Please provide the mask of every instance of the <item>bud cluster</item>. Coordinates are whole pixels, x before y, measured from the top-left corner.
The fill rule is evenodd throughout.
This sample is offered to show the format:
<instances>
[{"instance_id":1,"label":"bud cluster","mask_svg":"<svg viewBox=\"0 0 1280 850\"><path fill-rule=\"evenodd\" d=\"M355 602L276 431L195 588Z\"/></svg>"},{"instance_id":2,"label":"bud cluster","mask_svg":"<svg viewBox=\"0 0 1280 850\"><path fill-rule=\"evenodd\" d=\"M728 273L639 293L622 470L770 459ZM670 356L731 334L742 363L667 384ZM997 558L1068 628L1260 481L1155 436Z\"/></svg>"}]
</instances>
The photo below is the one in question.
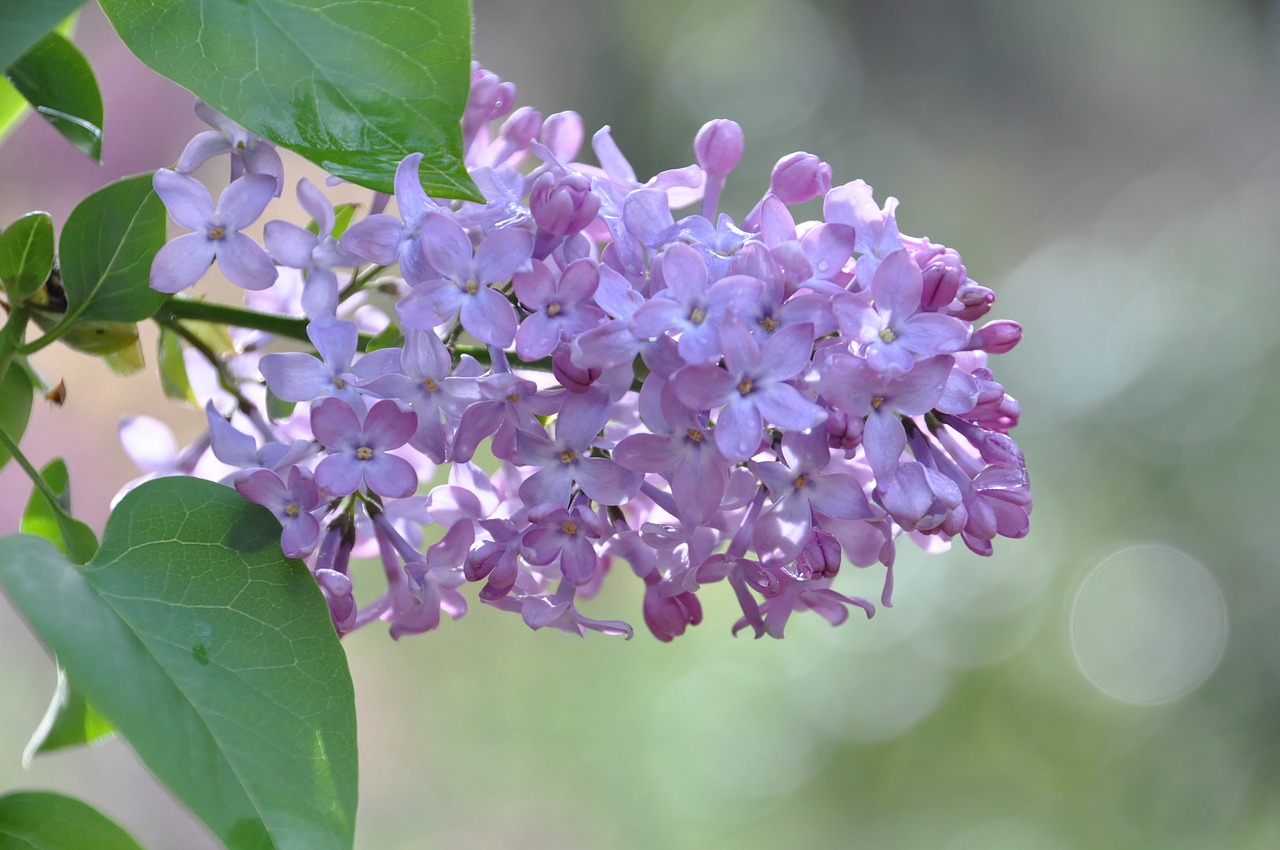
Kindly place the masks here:
<instances>
[{"instance_id":1,"label":"bud cluster","mask_svg":"<svg viewBox=\"0 0 1280 850\"><path fill-rule=\"evenodd\" d=\"M1012 349L1022 330L1010 320L974 326L991 309L994 293L970 280L956 251L898 231L894 198L880 206L860 179L835 186L830 166L808 153L779 160L761 199L740 222L717 211L721 190L743 154L743 131L731 120L710 121L693 140L694 163L641 182L605 126L590 139L598 166L578 161L585 130L577 114L513 109L514 87L476 66L463 125L466 164L487 203L434 200L420 186L418 154L403 160L395 178L395 216L379 197L368 215L343 228L321 190L302 179L296 193L316 226L270 221L261 247L242 232L282 190L282 172L270 146L216 115L173 170L157 172L154 185L176 221L194 232L171 241L155 259L152 286L173 293L196 283L214 261L258 311L306 316L315 354L268 350L263 333L240 334L233 360L219 366L237 394L209 390L209 438L168 469L220 476L281 520L283 551L308 562L343 633L381 618L394 636L425 631L467 610L461 587L477 583L481 602L519 613L531 627L631 635L628 623L591 619L577 608L624 561L643 585L642 617L658 639L669 640L701 621L702 588L726 580L743 611L734 629L780 638L793 611L809 609L838 624L856 607L871 616L874 604L832 589L843 562L888 567L881 602L889 605L896 546L904 534L931 548L957 538L979 555L991 554L993 538L1026 535L1031 498L1023 455L1007 434L1020 410L988 367L988 356ZM218 203L186 171L224 151L232 155L234 179ZM362 607L353 596L351 561L376 557L385 569L385 593ZM796 222L791 207L821 198L823 220ZM395 266L399 275L373 281L371 271Z\"/></svg>"}]
</instances>

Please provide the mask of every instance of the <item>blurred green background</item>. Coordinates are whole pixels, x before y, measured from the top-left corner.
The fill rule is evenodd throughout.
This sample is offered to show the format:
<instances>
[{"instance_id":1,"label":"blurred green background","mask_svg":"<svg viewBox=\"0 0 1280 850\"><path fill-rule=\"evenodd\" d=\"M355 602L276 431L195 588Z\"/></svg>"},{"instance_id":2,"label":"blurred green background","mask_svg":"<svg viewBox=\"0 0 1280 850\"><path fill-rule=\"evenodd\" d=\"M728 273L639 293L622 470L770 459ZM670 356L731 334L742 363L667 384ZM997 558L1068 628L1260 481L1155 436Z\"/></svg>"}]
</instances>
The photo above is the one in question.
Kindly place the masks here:
<instances>
[{"instance_id":1,"label":"blurred green background","mask_svg":"<svg viewBox=\"0 0 1280 850\"><path fill-rule=\"evenodd\" d=\"M1016 436L1027 455L1037 502L1028 539L998 542L996 556L905 554L894 608L834 630L812 617L794 620L783 643L730 637L734 604L722 587L706 592L707 621L673 644L530 632L514 617L481 607L435 633L394 643L374 626L346 640L359 698L362 794L359 848L718 848L816 846L883 848L1272 848L1280 846L1280 654L1278 548L1280 289L1273 252L1280 232L1280 10L1266 0L987 0L880 3L827 0L608 0L475 0L477 58L520 86L520 104L580 111L590 131L607 122L642 176L690 162L692 134L709 117L733 117L745 127L748 154L732 179L723 207L740 216L756 201L777 158L800 148L829 160L840 183L859 177L900 200L902 229L958 248L973 278L997 290L996 316L1022 321L1026 339L994 369L1025 410ZM198 126L187 95L139 67L91 8L78 35L101 77L108 108L103 167L91 166L35 120L0 147L0 222L45 207L60 222L83 193L118 176L170 163ZM95 803L153 849L213 847L118 742L40 760L24 773L19 753L53 689L54 669L6 603L1 602L0 790L59 787ZM153 378L115 379L88 359L51 352L39 366L68 385L67 407L38 410L24 445L37 462L68 456L78 511L100 528L112 492L134 474L113 437L122 412L157 412L189 438L203 417L161 403ZM587 612L639 622L640 584L621 571ZM0 473L0 532L12 531L29 486L13 468ZM847 569L841 590L875 596L883 572Z\"/></svg>"}]
</instances>

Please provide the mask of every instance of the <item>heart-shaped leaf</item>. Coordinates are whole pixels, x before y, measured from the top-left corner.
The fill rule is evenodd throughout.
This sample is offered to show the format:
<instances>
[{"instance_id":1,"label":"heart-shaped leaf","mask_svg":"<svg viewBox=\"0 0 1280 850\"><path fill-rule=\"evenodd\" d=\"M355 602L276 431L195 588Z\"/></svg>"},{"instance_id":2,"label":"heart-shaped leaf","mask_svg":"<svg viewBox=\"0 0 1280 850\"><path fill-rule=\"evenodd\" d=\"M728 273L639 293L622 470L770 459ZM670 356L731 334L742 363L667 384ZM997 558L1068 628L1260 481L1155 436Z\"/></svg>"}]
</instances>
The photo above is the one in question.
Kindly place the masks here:
<instances>
[{"instance_id":1,"label":"heart-shaped leaf","mask_svg":"<svg viewBox=\"0 0 1280 850\"><path fill-rule=\"evenodd\" d=\"M421 152L423 185L431 195L482 200L462 161L460 120L469 95L471 20L469 0L348 0L338 4L323 0L203 0L199 3L158 3L153 0L101 0L100 4L124 42L147 65L195 93L208 104L255 133L291 149L330 172L355 183L390 193L397 164L409 153Z\"/></svg>"},{"instance_id":2,"label":"heart-shaped leaf","mask_svg":"<svg viewBox=\"0 0 1280 850\"><path fill-rule=\"evenodd\" d=\"M54 233L52 219L48 212L34 211L20 217L0 235L0 282L12 302L16 303L35 293L47 280L54 261Z\"/></svg>"},{"instance_id":3,"label":"heart-shaped leaf","mask_svg":"<svg viewBox=\"0 0 1280 850\"><path fill-rule=\"evenodd\" d=\"M90 847L96 850L141 850L140 845L123 829L84 802L58 794L43 792L16 792L0 798L0 849L5 850L83 850Z\"/></svg>"},{"instance_id":4,"label":"heart-shaped leaf","mask_svg":"<svg viewBox=\"0 0 1280 850\"><path fill-rule=\"evenodd\" d=\"M116 181L91 194L74 209L66 221L59 242L62 281L68 306L64 324L92 320L129 323L147 318L156 312L166 296L150 288L150 269L154 256L165 243L166 211L152 187L152 175L145 174Z\"/></svg>"},{"instance_id":5,"label":"heart-shaped leaf","mask_svg":"<svg viewBox=\"0 0 1280 850\"><path fill-rule=\"evenodd\" d=\"M303 564L283 558L279 548L279 525L267 510L247 502L229 487L193 478L169 477L146 482L127 494L109 518L99 554L84 568L75 567L47 541L24 534L0 538L0 585L88 700L115 725L155 775L231 849L278 850L352 847L357 777L353 688L322 593Z\"/></svg>"}]
</instances>

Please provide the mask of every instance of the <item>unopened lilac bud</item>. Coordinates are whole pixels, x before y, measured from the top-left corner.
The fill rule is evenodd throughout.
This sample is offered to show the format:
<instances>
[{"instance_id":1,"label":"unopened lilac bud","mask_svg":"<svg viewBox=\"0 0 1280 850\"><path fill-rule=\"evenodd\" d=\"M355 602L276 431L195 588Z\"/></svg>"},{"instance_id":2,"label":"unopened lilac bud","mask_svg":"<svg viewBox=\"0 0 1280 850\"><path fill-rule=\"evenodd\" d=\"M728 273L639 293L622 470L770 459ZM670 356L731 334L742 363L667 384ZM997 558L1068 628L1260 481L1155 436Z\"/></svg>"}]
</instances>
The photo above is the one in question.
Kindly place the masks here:
<instances>
[{"instance_id":1,"label":"unopened lilac bud","mask_svg":"<svg viewBox=\"0 0 1280 850\"><path fill-rule=\"evenodd\" d=\"M838 574L842 558L842 549L837 539L826 532L816 528L813 535L797 559L797 564L803 576L814 578L833 578Z\"/></svg>"},{"instance_id":2,"label":"unopened lilac bud","mask_svg":"<svg viewBox=\"0 0 1280 850\"><path fill-rule=\"evenodd\" d=\"M551 172L544 172L535 180L530 193L530 208L534 219L540 229L558 236L564 236L579 232L594 220L600 208L600 198L592 193L590 179L580 173L567 173L562 178Z\"/></svg>"},{"instance_id":3,"label":"unopened lilac bud","mask_svg":"<svg viewBox=\"0 0 1280 850\"><path fill-rule=\"evenodd\" d=\"M952 251L945 251L935 256L922 268L923 286L921 304L921 309L926 312L934 312L941 311L954 301L961 286L967 279L966 270L959 260L959 255Z\"/></svg>"},{"instance_id":4,"label":"unopened lilac bud","mask_svg":"<svg viewBox=\"0 0 1280 850\"><path fill-rule=\"evenodd\" d=\"M727 175L740 162L744 148L744 138L742 129L738 123L728 119L715 119L704 124L697 134L694 141L694 151L696 160L703 169L710 174L720 176Z\"/></svg>"},{"instance_id":5,"label":"unopened lilac bud","mask_svg":"<svg viewBox=\"0 0 1280 850\"><path fill-rule=\"evenodd\" d=\"M686 591L668 597L660 592L660 584L655 576L651 579L646 577L646 589L642 609L646 624L654 635L661 641L668 642L684 633L687 627L699 625L702 618L701 604L696 594Z\"/></svg>"},{"instance_id":6,"label":"unopened lilac bud","mask_svg":"<svg viewBox=\"0 0 1280 850\"><path fill-rule=\"evenodd\" d=\"M320 569L315 572L315 577L329 606L331 617L339 633L344 633L350 630L354 625L357 614L357 607L353 594L353 586L349 577L339 572L328 569Z\"/></svg>"},{"instance_id":7,"label":"unopened lilac bud","mask_svg":"<svg viewBox=\"0 0 1280 850\"><path fill-rule=\"evenodd\" d=\"M987 313L991 308L995 299L995 295L993 291L986 287L969 282L961 286L956 296L962 306L959 310L949 311L950 315L965 321L974 321Z\"/></svg>"},{"instance_id":8,"label":"unopened lilac bud","mask_svg":"<svg viewBox=\"0 0 1280 850\"><path fill-rule=\"evenodd\" d=\"M842 410L834 408L828 408L828 417L824 424L828 437L830 447L846 451L854 451L862 442L865 419L859 416L851 416Z\"/></svg>"},{"instance_id":9,"label":"unopened lilac bud","mask_svg":"<svg viewBox=\"0 0 1280 850\"><path fill-rule=\"evenodd\" d=\"M780 159L774 166L770 180L770 192L788 205L802 203L827 192L831 188L832 176L832 168L816 156L805 152L795 152Z\"/></svg>"},{"instance_id":10,"label":"unopened lilac bud","mask_svg":"<svg viewBox=\"0 0 1280 850\"><path fill-rule=\"evenodd\" d=\"M575 111L563 111L548 116L543 123L540 138L542 142L553 154L563 162L571 160L577 156L584 138L584 128L582 119Z\"/></svg>"},{"instance_id":11,"label":"unopened lilac bud","mask_svg":"<svg viewBox=\"0 0 1280 850\"><path fill-rule=\"evenodd\" d=\"M538 137L542 127L542 117L540 112L529 107L520 107L501 125L500 136L508 146L519 151L527 150L531 142Z\"/></svg>"},{"instance_id":12,"label":"unopened lilac bud","mask_svg":"<svg viewBox=\"0 0 1280 850\"><path fill-rule=\"evenodd\" d=\"M469 146L479 130L490 121L507 114L513 106L516 94L516 87L512 83L504 82L495 74L482 68L474 62L470 93L463 117L464 145Z\"/></svg>"},{"instance_id":13,"label":"unopened lilac bud","mask_svg":"<svg viewBox=\"0 0 1280 850\"><path fill-rule=\"evenodd\" d=\"M568 347L563 347L552 359L552 370L553 374L563 387L573 393L585 393L602 374L602 369L598 367L593 367L585 369L574 364L571 359L571 351Z\"/></svg>"},{"instance_id":14,"label":"unopened lilac bud","mask_svg":"<svg viewBox=\"0 0 1280 850\"><path fill-rule=\"evenodd\" d=\"M973 333L965 350L978 350L985 351L990 354L1001 354L1006 353L1014 348L1022 338L1022 328L1019 323L1009 320L996 320L988 323Z\"/></svg>"}]
</instances>

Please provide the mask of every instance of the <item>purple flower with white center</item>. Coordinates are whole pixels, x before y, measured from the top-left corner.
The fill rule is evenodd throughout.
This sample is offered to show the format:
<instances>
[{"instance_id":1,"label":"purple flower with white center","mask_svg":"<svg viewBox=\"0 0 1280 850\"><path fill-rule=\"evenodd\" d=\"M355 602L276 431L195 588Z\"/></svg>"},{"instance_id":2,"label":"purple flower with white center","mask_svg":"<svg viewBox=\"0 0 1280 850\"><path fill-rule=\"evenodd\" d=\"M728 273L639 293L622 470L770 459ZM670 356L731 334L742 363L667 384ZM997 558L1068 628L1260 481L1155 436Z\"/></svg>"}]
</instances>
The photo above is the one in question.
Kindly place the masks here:
<instances>
[{"instance_id":1,"label":"purple flower with white center","mask_svg":"<svg viewBox=\"0 0 1280 850\"><path fill-rule=\"evenodd\" d=\"M416 284L435 276L422 252L421 227L424 216L440 209L426 194L422 187L419 173L422 154L414 153L405 157L398 166L394 180L395 195L400 217L384 213L371 215L349 227L341 236L340 245L343 250L367 261L383 264L399 263L402 275L409 284Z\"/></svg>"},{"instance_id":2,"label":"purple flower with white center","mask_svg":"<svg viewBox=\"0 0 1280 850\"><path fill-rule=\"evenodd\" d=\"M399 350L399 370L361 382L361 389L368 394L382 398L397 399L410 405L418 417L417 429L409 444L439 464L445 460L448 449L449 435L445 427L446 420L456 423L469 404L479 401L481 397L474 378L451 377L452 362L448 351L433 331L406 329L404 347Z\"/></svg>"},{"instance_id":3,"label":"purple flower with white center","mask_svg":"<svg viewBox=\"0 0 1280 850\"><path fill-rule=\"evenodd\" d=\"M562 335L571 338L596 326L606 317L602 310L588 303L599 285L600 273L594 260L585 258L572 262L558 275L546 262L535 261L531 271L517 274L514 279L514 290L521 302L534 312L521 323L515 335L516 354L523 360L529 362L549 355L559 346Z\"/></svg>"},{"instance_id":4,"label":"purple flower with white center","mask_svg":"<svg viewBox=\"0 0 1280 850\"><path fill-rule=\"evenodd\" d=\"M394 400L382 400L373 405L363 419L345 402L337 398L327 398L312 407L310 419L315 438L330 452L316 467L315 480L326 492L336 496L347 495L363 488L386 498L403 498L415 493L418 481L416 471L409 462L388 452L404 445L413 435L417 426L417 416L411 411L402 411Z\"/></svg>"},{"instance_id":5,"label":"purple flower with white center","mask_svg":"<svg viewBox=\"0 0 1280 850\"><path fill-rule=\"evenodd\" d=\"M249 290L266 289L276 280L277 272L266 252L252 239L239 231L255 222L275 194L274 178L259 174L246 175L232 182L221 195L216 209L208 189L194 178L166 169L158 169L153 178L153 187L177 223L195 232L180 236L166 243L155 256L150 272L150 286L158 291L168 293L178 292L196 283L216 259L222 272L233 284Z\"/></svg>"},{"instance_id":6,"label":"purple flower with white center","mask_svg":"<svg viewBox=\"0 0 1280 850\"><path fill-rule=\"evenodd\" d=\"M355 407L364 407L354 385L356 377L351 371L358 344L358 332L354 323L321 316L307 325L307 333L320 358L301 352L268 353L260 362L260 369L267 386L275 396L285 401L300 402L331 396L342 398Z\"/></svg>"},{"instance_id":7,"label":"purple flower with white center","mask_svg":"<svg viewBox=\"0 0 1280 850\"><path fill-rule=\"evenodd\" d=\"M702 258L693 248L677 243L672 245L662 254L661 269L668 297L655 297L638 309L633 315L632 328L638 337L653 338L667 331L679 332L678 348L682 358L689 364L706 364L716 362L721 356L720 327L726 316L746 312L753 308L763 289L762 281L742 275L727 277L707 287L707 270Z\"/></svg>"},{"instance_id":8,"label":"purple flower with white center","mask_svg":"<svg viewBox=\"0 0 1280 850\"><path fill-rule=\"evenodd\" d=\"M559 560L561 572L565 579L579 586L588 583L595 574L598 560L593 541L603 536L598 518L579 503L570 511L563 507L544 505L530 511L529 520L532 525L522 538L521 549L523 557L533 566L545 566Z\"/></svg>"},{"instance_id":9,"label":"purple flower with white center","mask_svg":"<svg viewBox=\"0 0 1280 850\"><path fill-rule=\"evenodd\" d=\"M474 251L468 234L453 220L441 214L429 214L423 219L422 230L427 259L440 276L415 286L396 308L406 328L430 329L458 317L465 330L484 343L504 348L514 340L518 320L514 306L492 286L508 282L517 272L529 267L533 246L533 234L521 229L495 231L485 238Z\"/></svg>"},{"instance_id":10,"label":"purple flower with white center","mask_svg":"<svg viewBox=\"0 0 1280 850\"><path fill-rule=\"evenodd\" d=\"M521 463L542 467L521 484L518 495L530 507L546 504L563 506L568 504L572 486L575 482L590 499L608 505L621 505L633 497L640 488L642 477L607 458L592 456L590 447L610 418L610 403L607 393L601 388L593 387L586 392L568 395L555 421L555 440L523 431L516 432L517 456Z\"/></svg>"},{"instance_id":11,"label":"purple flower with white center","mask_svg":"<svg viewBox=\"0 0 1280 850\"><path fill-rule=\"evenodd\" d=\"M231 179L235 180L244 173L270 176L274 182L273 196L280 197L284 184L283 164L273 144L251 133L243 127L198 100L194 109L199 118L216 129L199 133L191 139L180 155L176 168L180 174L190 174L212 157L224 153L231 153Z\"/></svg>"},{"instance_id":12,"label":"purple flower with white center","mask_svg":"<svg viewBox=\"0 0 1280 850\"><path fill-rule=\"evenodd\" d=\"M292 558L303 558L312 551L320 537L320 525L313 512L322 505L321 495L310 473L299 467L289 467L287 486L276 473L266 469L259 469L236 481L235 486L238 492L247 499L269 509L282 524L281 546L285 556Z\"/></svg>"},{"instance_id":13,"label":"purple flower with white center","mask_svg":"<svg viewBox=\"0 0 1280 850\"><path fill-rule=\"evenodd\" d=\"M336 220L333 206L323 194L304 177L297 183L297 196L302 206L312 217L318 227L318 234L281 220L274 220L267 223L264 229L264 241L271 255L282 265L306 272L306 281L302 299L303 308L308 316L335 315L338 303L338 282L332 266L356 266L360 261L342 249L337 241L331 236Z\"/></svg>"},{"instance_id":14,"label":"purple flower with white center","mask_svg":"<svg viewBox=\"0 0 1280 850\"><path fill-rule=\"evenodd\" d=\"M883 375L865 359L837 353L827 360L821 382L822 394L832 406L852 416L867 417L863 435L863 445L868 461L878 480L892 474L906 445L906 431L899 416L921 415L930 411L941 397L953 364L953 357L941 355L919 362L906 374L893 377Z\"/></svg>"},{"instance_id":15,"label":"purple flower with white center","mask_svg":"<svg viewBox=\"0 0 1280 850\"><path fill-rule=\"evenodd\" d=\"M773 503L757 520L752 542L765 566L787 563L797 558L813 537L814 515L843 519L866 519L874 516L858 480L847 472L835 471L827 472L830 456L825 429L817 429L807 434L789 432L784 435L781 448L786 465L777 462L751 463L751 468L769 490Z\"/></svg>"},{"instance_id":16,"label":"purple flower with white center","mask_svg":"<svg viewBox=\"0 0 1280 850\"><path fill-rule=\"evenodd\" d=\"M661 393L660 422L651 423L652 433L634 433L623 439L612 454L616 462L633 471L659 473L670 482L671 492L683 520L699 525L708 522L720 508L728 478L729 461L718 450L704 414L687 409L678 402L671 387L668 383Z\"/></svg>"},{"instance_id":17,"label":"purple flower with white center","mask_svg":"<svg viewBox=\"0 0 1280 850\"><path fill-rule=\"evenodd\" d=\"M714 431L716 444L725 457L734 461L747 460L759 450L766 420L787 431L805 431L823 423L827 415L826 409L806 399L789 383L808 368L813 348L813 327L805 324L792 325L779 330L761 348L744 324L734 316L729 316L721 330L725 367L698 365L681 369L672 379L674 391L682 403L694 410L720 409Z\"/></svg>"},{"instance_id":18,"label":"purple flower with white center","mask_svg":"<svg viewBox=\"0 0 1280 850\"><path fill-rule=\"evenodd\" d=\"M864 356L875 369L887 375L898 375L909 371L916 362L940 354L949 354L960 350L968 340L969 329L962 321L940 314L919 312L923 284L920 268L904 249L887 256L876 270L869 290L873 303L867 306L862 294L845 296L837 300L833 307L840 329L865 345Z\"/></svg>"}]
</instances>

